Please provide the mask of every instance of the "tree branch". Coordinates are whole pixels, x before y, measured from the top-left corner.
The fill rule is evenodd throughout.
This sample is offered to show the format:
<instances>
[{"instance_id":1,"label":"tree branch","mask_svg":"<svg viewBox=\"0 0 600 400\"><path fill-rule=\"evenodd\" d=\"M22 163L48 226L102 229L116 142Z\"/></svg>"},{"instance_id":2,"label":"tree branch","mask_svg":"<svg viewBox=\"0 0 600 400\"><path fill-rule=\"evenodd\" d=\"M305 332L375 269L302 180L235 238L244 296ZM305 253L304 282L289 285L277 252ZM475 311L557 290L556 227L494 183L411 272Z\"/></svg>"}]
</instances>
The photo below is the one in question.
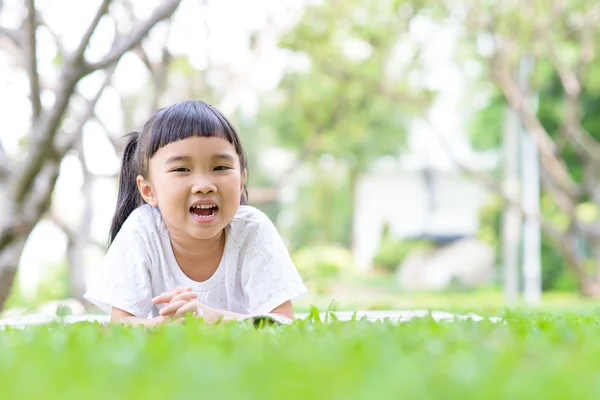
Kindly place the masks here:
<instances>
[{"instance_id":1,"label":"tree branch","mask_svg":"<svg viewBox=\"0 0 600 400\"><path fill-rule=\"evenodd\" d=\"M72 244L76 242L79 235L75 230L70 227L56 215L54 213L50 213L47 217L48 220L53 223L67 236L67 240ZM106 246L99 242L91 239L90 243L97 247L104 252L106 250Z\"/></svg>"},{"instance_id":2,"label":"tree branch","mask_svg":"<svg viewBox=\"0 0 600 400\"><path fill-rule=\"evenodd\" d=\"M557 151L556 145L545 129L535 115L530 111L526 105L525 97L521 92L517 84L511 74L505 60L501 47L497 47L498 50L491 61L491 65L492 75L510 106L519 114L521 120L525 126L532 135L536 143L540 153L540 158L542 163L558 186L562 190L572 198L575 198L579 194L579 189L570 174L564 162L556 157Z\"/></svg>"},{"instance_id":3,"label":"tree branch","mask_svg":"<svg viewBox=\"0 0 600 400\"><path fill-rule=\"evenodd\" d=\"M49 219L59 227L64 232L68 239L68 250L70 254L70 262L78 265L71 265L71 271L81 267L81 261L83 249L81 247L90 242L104 252L106 250L106 246L99 242L91 239L90 234L90 228L93 216L92 185L97 175L92 174L87 167L86 160L83 150L82 136L78 134L77 143L73 146L76 148L80 161L84 179L84 186L82 189L84 200L84 206L83 215L79 227L75 230L70 227L65 223L54 213L50 213ZM79 255L75 253L79 250ZM72 258L79 258L75 260Z\"/></svg>"},{"instance_id":4,"label":"tree branch","mask_svg":"<svg viewBox=\"0 0 600 400\"><path fill-rule=\"evenodd\" d=\"M444 149L446 153L452 160L455 165L464 173L482 184L502 199L503 203L511 207L523 217L540 223L543 232L563 249L571 267L575 273L581 276L585 274L573 248L569 243L570 236L569 232L562 232L556 228L540 214L533 214L524 209L522 202L510 196L503 187L496 182L490 175L473 169L460 161L459 157L456 156L450 145L442 133L428 120L426 120L432 131ZM576 220L571 221L576 222Z\"/></svg>"},{"instance_id":5,"label":"tree branch","mask_svg":"<svg viewBox=\"0 0 600 400\"><path fill-rule=\"evenodd\" d=\"M39 118L34 119L30 133L31 143L28 148L28 152L21 165L17 169L17 173L14 178L12 187L16 204L22 204L36 177L42 168L49 152L52 148L52 144L77 83L86 73L83 64L83 56L88 43L102 16L106 14L111 0L104 0L74 53L61 69L61 74L59 80L61 84L56 93L56 99L52 108L40 114Z\"/></svg>"},{"instance_id":6,"label":"tree branch","mask_svg":"<svg viewBox=\"0 0 600 400\"><path fill-rule=\"evenodd\" d=\"M40 87L39 75L37 66L36 37L36 31L38 26L37 13L35 6L35 0L26 0L27 12L27 16L24 21L25 43L25 56L26 68L29 79L30 87L30 99L32 108L33 120L37 119L41 112Z\"/></svg>"},{"instance_id":7,"label":"tree branch","mask_svg":"<svg viewBox=\"0 0 600 400\"><path fill-rule=\"evenodd\" d=\"M107 14L112 0L103 0L92 21L88 27L72 56L71 61L74 65L82 65L84 61L84 54L86 50L90 40L98 25L102 17ZM85 73L81 74L85 76Z\"/></svg>"},{"instance_id":8,"label":"tree branch","mask_svg":"<svg viewBox=\"0 0 600 400\"><path fill-rule=\"evenodd\" d=\"M589 56L584 56L584 52L583 48L580 53L579 66L574 70L570 69L561 59L557 52L555 44L553 40L550 27L539 30L548 51L549 59L555 68L566 95L565 111L562 130L570 141L574 143L579 154L596 164L600 158L600 145L592 136L585 132L581 124L580 102L581 90L581 79L580 72L586 68L589 61L585 59ZM582 43L581 47L585 47Z\"/></svg>"},{"instance_id":9,"label":"tree branch","mask_svg":"<svg viewBox=\"0 0 600 400\"><path fill-rule=\"evenodd\" d=\"M62 144L55 144L55 150L56 154L60 159L67 152L74 147L80 136L84 126L88 121L95 117L95 108L105 89L110 85L116 66L114 65L105 71L105 77L103 82L92 99L86 100L86 106L84 111L79 118L76 128L72 131L70 135L67 135Z\"/></svg>"},{"instance_id":10,"label":"tree branch","mask_svg":"<svg viewBox=\"0 0 600 400\"><path fill-rule=\"evenodd\" d=\"M140 43L134 48L134 52L139 58L143 63L151 74L153 74L155 66L154 65L150 59L142 44Z\"/></svg>"},{"instance_id":11,"label":"tree branch","mask_svg":"<svg viewBox=\"0 0 600 400\"><path fill-rule=\"evenodd\" d=\"M575 205L571 199L562 191L558 188L545 169L541 167L540 177L542 182L545 189L549 192L557 206L571 218L576 219L577 217L575 211Z\"/></svg>"},{"instance_id":12,"label":"tree branch","mask_svg":"<svg viewBox=\"0 0 600 400\"><path fill-rule=\"evenodd\" d=\"M561 239L563 234L546 220L539 214L532 214L525 209L521 201L509 195L503 187L499 184L488 174L473 169L465 164L456 156L449 143L444 136L428 118L426 122L434 134L446 153L457 167L464 173L485 186L497 195L500 196L504 203L512 207L523 217L540 223L545 233L554 238Z\"/></svg>"},{"instance_id":13,"label":"tree branch","mask_svg":"<svg viewBox=\"0 0 600 400\"><path fill-rule=\"evenodd\" d=\"M72 148L80 136L86 122L92 118L95 107L104 90L110 81L114 68L111 68L107 73L105 80L93 99L87 101L86 110L80 115L75 129L67 138L63 144L52 146L51 157L47 158L38 174L36 176L31 190L24 203L22 209L24 216L23 222L25 225L32 224L39 220L49 207L55 184L58 177L60 164L66 152Z\"/></svg>"},{"instance_id":14,"label":"tree branch","mask_svg":"<svg viewBox=\"0 0 600 400\"><path fill-rule=\"evenodd\" d=\"M5 37L9 39L13 44L15 46L19 48L21 47L21 39L18 31L13 29L5 28L7 27L0 26L0 38Z\"/></svg>"},{"instance_id":15,"label":"tree branch","mask_svg":"<svg viewBox=\"0 0 600 400\"><path fill-rule=\"evenodd\" d=\"M579 59L577 64L576 71L577 77L580 82L584 81L590 62L594 59L595 47L595 34L597 27L597 23L600 11L600 5L594 1L592 8L585 13L584 14L584 24L581 30Z\"/></svg>"},{"instance_id":16,"label":"tree branch","mask_svg":"<svg viewBox=\"0 0 600 400\"><path fill-rule=\"evenodd\" d=\"M33 227L49 207L50 201L59 173L59 162L55 160L52 162L46 162L40 170L35 179L25 205L22 208L22 218L20 222L23 226L28 227L32 229Z\"/></svg>"},{"instance_id":17,"label":"tree branch","mask_svg":"<svg viewBox=\"0 0 600 400\"><path fill-rule=\"evenodd\" d=\"M32 126L30 137L32 142L28 148L28 153L16 170L18 170L12 181L13 198L16 204L22 204L29 191L37 174L41 169L53 146L53 142L76 85L79 80L87 74L100 68L115 64L118 59L126 51L139 42L155 23L171 14L179 3L179 0L170 0L159 7L151 17L139 27L134 30L134 34L124 41L130 45L118 47L117 51L113 50L103 62L95 64L92 68L82 60L86 48L83 43L87 43L95 30L100 19L107 11L110 0L104 0L76 51L62 69L60 79L61 85L57 91L55 103L52 108L42 113Z\"/></svg>"},{"instance_id":18,"label":"tree branch","mask_svg":"<svg viewBox=\"0 0 600 400\"><path fill-rule=\"evenodd\" d=\"M170 17L174 12L180 3L181 0L165 0L154 12L150 18L133 29L132 33L123 41L116 44L106 57L102 60L96 63L90 64L86 64L85 70L88 74L96 70L104 68L117 62L122 56L126 52L132 49L140 43L154 25L161 21Z\"/></svg>"},{"instance_id":19,"label":"tree branch","mask_svg":"<svg viewBox=\"0 0 600 400\"><path fill-rule=\"evenodd\" d=\"M53 38L58 49L59 54L63 57L68 53L65 49L60 37L52 30L45 20L43 16L44 15L38 14L38 26L44 26Z\"/></svg>"},{"instance_id":20,"label":"tree branch","mask_svg":"<svg viewBox=\"0 0 600 400\"><path fill-rule=\"evenodd\" d=\"M166 44L162 49L161 54L161 58L159 62L154 62L150 60L146 51L141 43L135 48L134 51L145 65L152 77L155 91L152 103L152 109L155 110L160 107L160 96L165 94L167 81L169 66L172 59L172 56L168 49Z\"/></svg>"},{"instance_id":21,"label":"tree branch","mask_svg":"<svg viewBox=\"0 0 600 400\"><path fill-rule=\"evenodd\" d=\"M105 132L108 139L110 141L114 148L117 153L123 152L124 148L124 144L118 139L120 139L119 137L114 135L109 129L104 122L104 121L97 117L97 115L93 115L95 120Z\"/></svg>"},{"instance_id":22,"label":"tree branch","mask_svg":"<svg viewBox=\"0 0 600 400\"><path fill-rule=\"evenodd\" d=\"M3 146L1 140L0 141L0 182L4 181L8 175L9 173L8 158L6 154Z\"/></svg>"}]
</instances>

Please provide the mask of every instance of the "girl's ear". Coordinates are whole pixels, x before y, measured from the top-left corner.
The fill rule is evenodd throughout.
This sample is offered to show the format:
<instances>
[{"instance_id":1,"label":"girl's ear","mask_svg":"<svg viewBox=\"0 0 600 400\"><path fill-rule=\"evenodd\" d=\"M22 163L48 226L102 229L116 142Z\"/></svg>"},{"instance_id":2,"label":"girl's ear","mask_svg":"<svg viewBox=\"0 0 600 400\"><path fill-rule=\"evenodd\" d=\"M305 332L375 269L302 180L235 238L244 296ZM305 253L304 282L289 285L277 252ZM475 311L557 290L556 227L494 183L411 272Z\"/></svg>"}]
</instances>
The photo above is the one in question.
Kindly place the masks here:
<instances>
[{"instance_id":1,"label":"girl's ear","mask_svg":"<svg viewBox=\"0 0 600 400\"><path fill-rule=\"evenodd\" d=\"M245 184L247 176L247 171L245 168L241 176L240 190L242 193L245 185Z\"/></svg>"},{"instance_id":2,"label":"girl's ear","mask_svg":"<svg viewBox=\"0 0 600 400\"><path fill-rule=\"evenodd\" d=\"M149 204L154 207L156 207L158 203L154 192L149 182L144 179L141 175L138 175L136 179L137 186L140 193L143 199Z\"/></svg>"}]
</instances>

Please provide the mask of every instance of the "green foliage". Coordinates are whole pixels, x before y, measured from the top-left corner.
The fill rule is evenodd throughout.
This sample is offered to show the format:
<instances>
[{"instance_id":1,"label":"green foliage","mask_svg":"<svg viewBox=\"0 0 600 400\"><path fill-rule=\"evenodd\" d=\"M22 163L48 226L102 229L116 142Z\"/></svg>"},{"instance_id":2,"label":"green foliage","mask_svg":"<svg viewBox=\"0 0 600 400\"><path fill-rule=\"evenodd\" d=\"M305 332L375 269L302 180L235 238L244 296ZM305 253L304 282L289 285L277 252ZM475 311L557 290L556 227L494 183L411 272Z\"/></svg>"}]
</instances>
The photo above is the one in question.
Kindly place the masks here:
<instances>
[{"instance_id":1,"label":"green foliage","mask_svg":"<svg viewBox=\"0 0 600 400\"><path fill-rule=\"evenodd\" d=\"M561 291L576 290L578 289L577 281L571 272L566 268L564 258L562 254L555 244L547 240L542 240L541 252L542 274L542 290L557 290Z\"/></svg>"},{"instance_id":2,"label":"green foliage","mask_svg":"<svg viewBox=\"0 0 600 400\"><path fill-rule=\"evenodd\" d=\"M598 314L519 313L507 311L504 315L505 323L462 321L436 323L431 317L417 318L408 323L370 323L361 319L343 323L330 316L325 321L317 314L288 326L277 326L255 329L252 324L229 324L219 327L207 326L194 321L151 329L85 323L0 331L0 376L2 397L9 399L30 398L59 399L158 399L212 397L231 399L253 398L280 399L285 392L285 399L421 399L444 398L479 399L556 398L596 399L600 397L600 387L597 383L597 364L600 354Z\"/></svg>"},{"instance_id":3,"label":"green foliage","mask_svg":"<svg viewBox=\"0 0 600 400\"><path fill-rule=\"evenodd\" d=\"M543 291L558 290L577 290L576 278L566 269L564 257L559 247L546 235L542 235L541 245L542 287ZM491 245L496 249L496 256L497 264L501 265L502 261L501 256L501 241L500 237L502 218L503 203L498 196L493 196L480 211L480 229L478 233L478 238ZM565 229L566 217L547 194L542 194L541 207L543 213L553 224L557 229ZM502 270L496 272L499 281L501 278Z\"/></svg>"},{"instance_id":4,"label":"green foliage","mask_svg":"<svg viewBox=\"0 0 600 400\"><path fill-rule=\"evenodd\" d=\"M427 107L432 96L426 89L411 87L406 77L418 67L419 53L409 45L408 28L412 17L421 12L421 3L396 1L371 2L359 0L340 2L325 2L308 6L298 24L280 40L279 45L298 60L288 68L276 91L262 97L256 131L276 139L273 143L298 153L298 165L307 169L309 175L298 191L298 196L287 215L293 215L293 232L287 233L293 250L313 244L336 243L349 247L351 243L354 185L359 174L365 171L372 161L383 155L398 155L402 151L407 127L412 118ZM329 170L317 167L323 156L333 159L340 168Z\"/></svg>"},{"instance_id":5,"label":"green foliage","mask_svg":"<svg viewBox=\"0 0 600 400\"><path fill-rule=\"evenodd\" d=\"M435 244L431 241L423 239L418 239L396 240L389 237L389 235L384 234L379 248L373 260L373 265L389 273L395 272L396 270L406 257L412 253L418 251L427 251L434 248Z\"/></svg>"},{"instance_id":6,"label":"green foliage","mask_svg":"<svg viewBox=\"0 0 600 400\"><path fill-rule=\"evenodd\" d=\"M472 147L476 150L484 151L487 150L498 150L501 145L502 131L506 106L504 99L496 92L483 107L472 114L467 120L467 131L470 137Z\"/></svg>"},{"instance_id":7,"label":"green foliage","mask_svg":"<svg viewBox=\"0 0 600 400\"><path fill-rule=\"evenodd\" d=\"M291 255L295 265L304 279L309 280L315 280L339 277L343 271L350 271L354 269L353 257L351 252L347 249L339 246L327 245L317 245L300 249Z\"/></svg>"},{"instance_id":8,"label":"green foliage","mask_svg":"<svg viewBox=\"0 0 600 400\"><path fill-rule=\"evenodd\" d=\"M299 272L308 288L309 292L319 295L323 295L331 292L333 286L337 284L341 278L352 273L355 269L352 253L346 248L336 245L311 245L302 248L292 254L292 259Z\"/></svg>"},{"instance_id":9,"label":"green foliage","mask_svg":"<svg viewBox=\"0 0 600 400\"><path fill-rule=\"evenodd\" d=\"M399 12L400 2L369 2L352 0L343 2L328 2L308 7L302 19L289 34L281 40L280 46L305 59L309 65L306 69L297 68L286 73L275 96L265 99L261 111L261 120L278 132L282 145L316 154L329 153L352 162L361 170L376 156L399 153L411 114L424 108L430 96L425 89L413 90L407 86L406 76L413 68L418 55L410 56L408 65L400 64L394 59L398 44L409 39L407 33L410 16Z\"/></svg>"},{"instance_id":10,"label":"green foliage","mask_svg":"<svg viewBox=\"0 0 600 400\"><path fill-rule=\"evenodd\" d=\"M331 169L324 169L318 166L308 166L305 172L308 179L298 187L296 200L292 203L285 206L287 214L294 218L281 230L290 240L290 250L294 251L302 247L316 245L335 243L346 247L350 247L351 237L352 211L352 184L343 166L338 166Z\"/></svg>"},{"instance_id":11,"label":"green foliage","mask_svg":"<svg viewBox=\"0 0 600 400\"><path fill-rule=\"evenodd\" d=\"M69 297L69 270L65 261L54 264L45 266L43 272L43 278L39 283L35 298L31 299L25 298L17 284L13 285L11 292L7 300L5 307L7 309L15 307L21 307L33 309L42 304L52 300L60 299Z\"/></svg>"},{"instance_id":12,"label":"green foliage","mask_svg":"<svg viewBox=\"0 0 600 400\"><path fill-rule=\"evenodd\" d=\"M501 250L502 250L500 238L501 231L503 202L499 196L491 196L481 208L479 212L480 224L479 230L476 237L483 242L491 246L494 250L495 261L494 265L498 268L495 272L495 282L499 283L501 281L502 271L501 272L502 262Z\"/></svg>"},{"instance_id":13,"label":"green foliage","mask_svg":"<svg viewBox=\"0 0 600 400\"><path fill-rule=\"evenodd\" d=\"M447 11L451 18L458 17L466 23L462 44L470 44L470 56L479 59L483 72L473 85L478 88L485 85L486 77L499 77L502 69L515 79L515 83L528 85L526 91L535 96L536 113L540 122L556 146L552 151L567 168L574 182L583 184L585 175L585 188L572 200L577 205L588 203L598 178L597 160L591 160L567 132L567 125L586 137L587 143L600 141L600 115L597 111L600 104L600 60L591 56L591 50L600 38L600 32L597 15L589 2L574 0L561 3L561 8L550 7L547 1L517 2L503 2L491 1L475 2L464 9L465 13L459 16L449 1ZM469 128L475 148L493 148L501 142L502 134L498 127L503 126L502 95L512 92L502 79L497 79L484 107L470 119ZM556 281L565 287L573 287L572 280L564 271L565 262L558 247L545 242L543 248L545 275L545 287L554 287ZM563 231L570 223L570 217L563 213L544 210L544 216ZM533 70L526 82L521 82L520 65L525 58L532 60ZM492 57L492 45L485 51L481 45L493 37L501 50ZM567 91L576 96L577 109L572 109L568 101ZM586 237L580 237L586 246L599 240L593 234ZM587 252L583 257L589 257L584 264L597 263ZM595 267L590 272L594 275L598 274ZM558 202L556 197L551 201Z\"/></svg>"}]
</instances>

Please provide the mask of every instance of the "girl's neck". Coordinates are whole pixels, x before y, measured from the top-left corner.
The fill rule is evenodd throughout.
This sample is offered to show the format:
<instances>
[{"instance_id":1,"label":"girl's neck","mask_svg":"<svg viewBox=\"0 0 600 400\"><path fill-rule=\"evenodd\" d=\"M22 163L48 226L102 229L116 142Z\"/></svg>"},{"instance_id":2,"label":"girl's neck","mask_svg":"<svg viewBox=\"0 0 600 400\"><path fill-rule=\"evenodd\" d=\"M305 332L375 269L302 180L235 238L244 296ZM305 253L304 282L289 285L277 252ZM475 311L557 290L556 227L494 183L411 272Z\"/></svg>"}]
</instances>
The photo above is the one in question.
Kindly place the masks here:
<instances>
[{"instance_id":1,"label":"girl's neck","mask_svg":"<svg viewBox=\"0 0 600 400\"><path fill-rule=\"evenodd\" d=\"M202 240L200 240L188 237L186 238L178 237L178 235L171 235L171 245L175 254L191 259L195 258L202 259L208 256L220 253L222 254L225 247L225 232L221 230L221 233L213 238Z\"/></svg>"},{"instance_id":2,"label":"girl's neck","mask_svg":"<svg viewBox=\"0 0 600 400\"><path fill-rule=\"evenodd\" d=\"M224 230L219 234L213 238L203 240L199 240L191 238L182 238L177 235L171 235L171 244L175 257L182 268L192 266L190 265L203 266L207 260L212 265L211 261L220 260L224 251L226 236Z\"/></svg>"}]
</instances>

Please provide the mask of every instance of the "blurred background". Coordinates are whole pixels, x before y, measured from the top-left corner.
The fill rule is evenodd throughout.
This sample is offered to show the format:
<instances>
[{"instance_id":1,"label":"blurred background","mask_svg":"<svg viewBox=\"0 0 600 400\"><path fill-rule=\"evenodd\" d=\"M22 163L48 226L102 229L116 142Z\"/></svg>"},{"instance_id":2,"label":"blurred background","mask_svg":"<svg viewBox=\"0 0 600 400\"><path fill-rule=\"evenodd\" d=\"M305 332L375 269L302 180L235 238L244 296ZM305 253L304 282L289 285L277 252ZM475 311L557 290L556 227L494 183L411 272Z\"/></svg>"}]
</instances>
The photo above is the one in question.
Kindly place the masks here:
<instances>
[{"instance_id":1,"label":"blurred background","mask_svg":"<svg viewBox=\"0 0 600 400\"><path fill-rule=\"evenodd\" d=\"M277 226L311 293L295 305L300 311L313 304L323 309L391 309L395 308L496 309L506 306L555 307L593 306L600 295L600 223L598 219L600 158L600 61L595 57L600 44L600 4L583 0L497 1L415 0L181 0L0 0L0 308L5 316L28 312L54 312L58 303L70 304L71 312L92 311L81 300L89 270L103 260L114 206L124 133L139 129L154 109L185 99L202 99L219 108L236 125L249 159L250 204L266 212Z\"/></svg>"}]
</instances>

